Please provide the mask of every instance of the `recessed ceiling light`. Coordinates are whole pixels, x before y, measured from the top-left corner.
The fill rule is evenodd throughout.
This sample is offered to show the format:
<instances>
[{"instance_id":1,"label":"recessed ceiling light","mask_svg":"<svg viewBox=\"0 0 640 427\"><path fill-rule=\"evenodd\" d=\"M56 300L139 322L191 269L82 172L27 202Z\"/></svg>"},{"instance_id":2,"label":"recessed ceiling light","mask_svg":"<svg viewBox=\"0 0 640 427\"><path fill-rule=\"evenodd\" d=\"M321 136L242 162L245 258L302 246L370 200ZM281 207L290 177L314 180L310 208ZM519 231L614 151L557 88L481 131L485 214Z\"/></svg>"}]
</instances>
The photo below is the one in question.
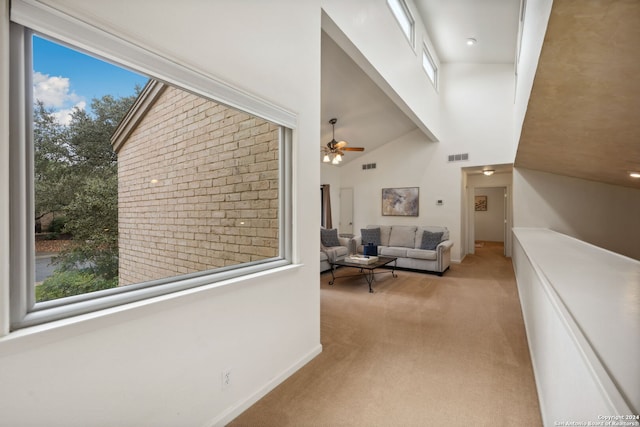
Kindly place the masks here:
<instances>
[{"instance_id":1,"label":"recessed ceiling light","mask_svg":"<svg viewBox=\"0 0 640 427\"><path fill-rule=\"evenodd\" d=\"M629 175L630 177L635 178L640 178L640 172L630 172Z\"/></svg>"},{"instance_id":2,"label":"recessed ceiling light","mask_svg":"<svg viewBox=\"0 0 640 427\"><path fill-rule=\"evenodd\" d=\"M477 42L478 41L474 38L469 38L466 40L466 44L469 46L472 46L476 44Z\"/></svg>"}]
</instances>

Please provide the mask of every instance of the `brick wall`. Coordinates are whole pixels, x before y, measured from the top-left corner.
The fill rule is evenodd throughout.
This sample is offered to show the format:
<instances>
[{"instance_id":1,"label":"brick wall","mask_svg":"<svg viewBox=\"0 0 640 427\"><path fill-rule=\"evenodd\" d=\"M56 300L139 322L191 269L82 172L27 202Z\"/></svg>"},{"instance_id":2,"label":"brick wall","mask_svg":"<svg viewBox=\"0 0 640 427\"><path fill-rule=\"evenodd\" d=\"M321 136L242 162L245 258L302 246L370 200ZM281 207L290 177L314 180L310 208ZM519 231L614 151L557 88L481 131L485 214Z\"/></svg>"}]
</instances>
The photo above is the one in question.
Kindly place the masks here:
<instances>
[{"instance_id":1,"label":"brick wall","mask_svg":"<svg viewBox=\"0 0 640 427\"><path fill-rule=\"evenodd\" d=\"M120 285L125 285L278 256L278 161L279 127L270 123L178 89L168 87L159 96L118 152L119 202L119 241Z\"/></svg>"}]
</instances>

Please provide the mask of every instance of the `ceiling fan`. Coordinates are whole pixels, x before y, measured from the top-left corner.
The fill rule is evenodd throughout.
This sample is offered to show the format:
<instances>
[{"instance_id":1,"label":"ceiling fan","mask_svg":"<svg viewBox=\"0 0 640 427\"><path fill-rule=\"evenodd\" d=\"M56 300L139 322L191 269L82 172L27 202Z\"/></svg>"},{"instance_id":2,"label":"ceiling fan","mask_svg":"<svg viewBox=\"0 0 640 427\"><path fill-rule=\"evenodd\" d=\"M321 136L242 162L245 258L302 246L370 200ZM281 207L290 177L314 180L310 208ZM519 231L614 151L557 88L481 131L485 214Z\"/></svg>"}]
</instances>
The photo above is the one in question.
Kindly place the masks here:
<instances>
[{"instance_id":1,"label":"ceiling fan","mask_svg":"<svg viewBox=\"0 0 640 427\"><path fill-rule=\"evenodd\" d=\"M323 155L323 162L327 163L338 164L342 161L342 157L345 151L364 151L364 147L347 147L348 143L345 141L341 141L337 142L335 139L335 125L337 122L337 118L332 118L329 122L332 126L332 140L325 145L327 146L322 148Z\"/></svg>"}]
</instances>

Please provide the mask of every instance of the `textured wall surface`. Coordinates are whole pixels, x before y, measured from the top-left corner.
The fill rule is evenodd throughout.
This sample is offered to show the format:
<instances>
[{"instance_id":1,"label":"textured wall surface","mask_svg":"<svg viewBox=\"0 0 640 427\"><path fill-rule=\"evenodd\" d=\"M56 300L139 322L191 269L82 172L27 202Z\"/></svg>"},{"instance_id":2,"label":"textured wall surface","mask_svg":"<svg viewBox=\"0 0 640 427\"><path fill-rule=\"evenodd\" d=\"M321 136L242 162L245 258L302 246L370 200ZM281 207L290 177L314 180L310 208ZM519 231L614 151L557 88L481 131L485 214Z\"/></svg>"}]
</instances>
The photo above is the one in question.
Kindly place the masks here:
<instances>
[{"instance_id":1,"label":"textured wall surface","mask_svg":"<svg viewBox=\"0 0 640 427\"><path fill-rule=\"evenodd\" d=\"M168 87L158 97L118 153L119 175L119 236L120 284L125 285L278 256L278 162L279 126L172 87Z\"/></svg>"},{"instance_id":2,"label":"textured wall surface","mask_svg":"<svg viewBox=\"0 0 640 427\"><path fill-rule=\"evenodd\" d=\"M631 178L629 172L640 170L640 121L636 120L640 113L640 80L634 77L640 73L640 57L637 53L640 40L640 2L622 0L594 1L567 0L553 3L541 53L517 151L515 167L530 169L610 184L640 189L640 180ZM527 14L534 2L527 2ZM532 28L526 25L525 34Z\"/></svg>"}]
</instances>

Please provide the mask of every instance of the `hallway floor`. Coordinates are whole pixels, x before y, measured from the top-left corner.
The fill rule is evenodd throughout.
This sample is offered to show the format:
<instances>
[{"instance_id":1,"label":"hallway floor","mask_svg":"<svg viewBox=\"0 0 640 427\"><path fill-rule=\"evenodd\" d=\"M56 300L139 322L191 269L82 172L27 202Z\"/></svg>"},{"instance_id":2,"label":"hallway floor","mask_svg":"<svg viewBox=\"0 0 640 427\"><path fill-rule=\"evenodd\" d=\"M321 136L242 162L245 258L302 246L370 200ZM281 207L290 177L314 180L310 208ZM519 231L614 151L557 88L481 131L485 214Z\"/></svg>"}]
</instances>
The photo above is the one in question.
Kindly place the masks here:
<instances>
[{"instance_id":1,"label":"hallway floor","mask_svg":"<svg viewBox=\"0 0 640 427\"><path fill-rule=\"evenodd\" d=\"M459 264L454 264L444 276L402 271L394 278L388 273L377 275L373 294L369 294L366 282L363 278L344 278L329 286L330 273L321 274L321 329L322 353L232 422L231 426L482 426L541 425L539 406L511 260L504 257L502 244L486 244ZM349 275L349 271L338 270L336 276Z\"/></svg>"}]
</instances>

